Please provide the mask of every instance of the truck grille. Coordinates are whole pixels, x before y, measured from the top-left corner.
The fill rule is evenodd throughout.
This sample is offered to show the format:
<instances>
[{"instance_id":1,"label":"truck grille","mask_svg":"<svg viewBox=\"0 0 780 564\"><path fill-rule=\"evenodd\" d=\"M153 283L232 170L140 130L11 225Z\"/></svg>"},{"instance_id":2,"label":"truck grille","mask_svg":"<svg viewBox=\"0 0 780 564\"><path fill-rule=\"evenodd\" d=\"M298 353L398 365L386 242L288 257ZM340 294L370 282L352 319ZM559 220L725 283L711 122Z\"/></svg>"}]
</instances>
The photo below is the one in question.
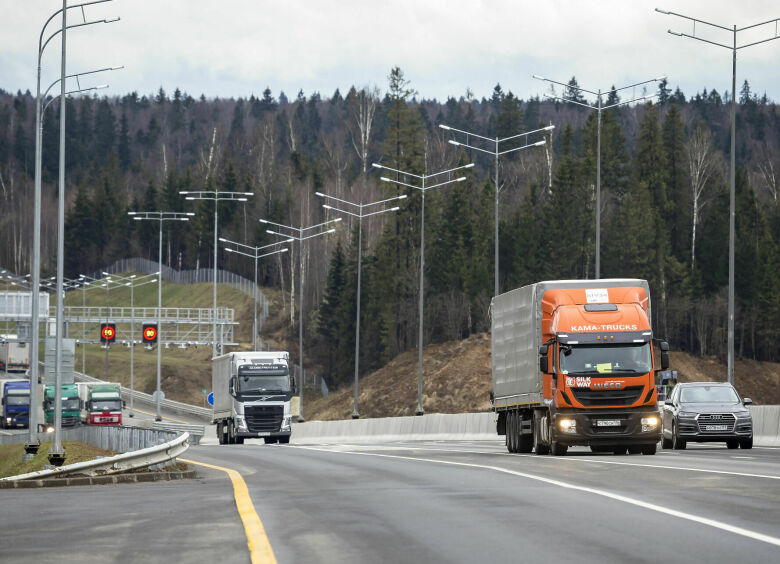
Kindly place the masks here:
<instances>
[{"instance_id":1,"label":"truck grille","mask_svg":"<svg viewBox=\"0 0 780 564\"><path fill-rule=\"evenodd\" d=\"M636 402L639 398L644 388L643 386L629 386L620 390L592 390L588 388L570 388L576 400L586 407L597 406L627 406Z\"/></svg>"},{"instance_id":2,"label":"truck grille","mask_svg":"<svg viewBox=\"0 0 780 564\"><path fill-rule=\"evenodd\" d=\"M697 420L699 432L717 434L725 431L720 431L710 430L705 427L709 426L719 425L722 426L727 426L726 432L733 432L736 420L735 415L728 413L724 414L700 414Z\"/></svg>"},{"instance_id":3,"label":"truck grille","mask_svg":"<svg viewBox=\"0 0 780 564\"><path fill-rule=\"evenodd\" d=\"M64 426L75 426L80 423L80 417L78 416L67 416L69 417L62 416L61 419L61 425Z\"/></svg>"},{"instance_id":4,"label":"truck grille","mask_svg":"<svg viewBox=\"0 0 780 564\"><path fill-rule=\"evenodd\" d=\"M245 406L245 417L248 429L251 432L277 431L281 428L284 406Z\"/></svg>"}]
</instances>

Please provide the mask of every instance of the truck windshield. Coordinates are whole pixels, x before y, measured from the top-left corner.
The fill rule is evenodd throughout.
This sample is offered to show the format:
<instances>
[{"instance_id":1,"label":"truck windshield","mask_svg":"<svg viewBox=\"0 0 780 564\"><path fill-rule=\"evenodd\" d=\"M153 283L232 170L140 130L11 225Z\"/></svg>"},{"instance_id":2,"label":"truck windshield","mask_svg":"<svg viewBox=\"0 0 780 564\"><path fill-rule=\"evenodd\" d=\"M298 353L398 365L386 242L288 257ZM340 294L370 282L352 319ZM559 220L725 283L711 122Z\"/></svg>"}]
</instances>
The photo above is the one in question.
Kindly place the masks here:
<instances>
[{"instance_id":1,"label":"truck windshield","mask_svg":"<svg viewBox=\"0 0 780 564\"><path fill-rule=\"evenodd\" d=\"M79 409L79 398L68 398L62 400L62 411L74 411Z\"/></svg>"},{"instance_id":2,"label":"truck windshield","mask_svg":"<svg viewBox=\"0 0 780 564\"><path fill-rule=\"evenodd\" d=\"M8 394L6 402L8 406L12 405L16 406L25 405L29 405L30 402L29 395L21 395L23 394L16 395L12 395Z\"/></svg>"},{"instance_id":3,"label":"truck windshield","mask_svg":"<svg viewBox=\"0 0 780 564\"><path fill-rule=\"evenodd\" d=\"M92 412L121 411L121 401L113 399L99 399L97 400L92 400L91 407Z\"/></svg>"},{"instance_id":4,"label":"truck windshield","mask_svg":"<svg viewBox=\"0 0 780 564\"><path fill-rule=\"evenodd\" d=\"M734 389L724 386L695 386L693 387L687 387L681 390L680 402L685 403L737 403L740 401Z\"/></svg>"},{"instance_id":5,"label":"truck windshield","mask_svg":"<svg viewBox=\"0 0 780 564\"><path fill-rule=\"evenodd\" d=\"M561 372L565 374L598 374L629 373L644 374L652 371L652 365L650 343L642 343L629 344L599 345L561 345L560 364Z\"/></svg>"},{"instance_id":6,"label":"truck windshield","mask_svg":"<svg viewBox=\"0 0 780 564\"><path fill-rule=\"evenodd\" d=\"M290 384L287 370L281 371L277 370L267 374L259 374L255 373L250 375L246 374L239 374L238 379L238 393L288 393L290 390Z\"/></svg>"}]
</instances>

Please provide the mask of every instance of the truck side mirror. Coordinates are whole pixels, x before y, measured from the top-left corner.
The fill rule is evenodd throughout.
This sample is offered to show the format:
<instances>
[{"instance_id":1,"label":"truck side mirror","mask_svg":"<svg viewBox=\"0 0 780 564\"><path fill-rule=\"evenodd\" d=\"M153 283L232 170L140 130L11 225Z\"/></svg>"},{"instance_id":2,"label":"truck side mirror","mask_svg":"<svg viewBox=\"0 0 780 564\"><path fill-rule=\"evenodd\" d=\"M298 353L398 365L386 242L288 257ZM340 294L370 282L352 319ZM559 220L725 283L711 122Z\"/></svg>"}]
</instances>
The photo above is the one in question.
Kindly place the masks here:
<instances>
[{"instance_id":1,"label":"truck side mirror","mask_svg":"<svg viewBox=\"0 0 780 564\"><path fill-rule=\"evenodd\" d=\"M292 393L293 395L297 394L297 383L295 378L293 376L292 381Z\"/></svg>"},{"instance_id":2,"label":"truck side mirror","mask_svg":"<svg viewBox=\"0 0 780 564\"><path fill-rule=\"evenodd\" d=\"M229 393L231 396L235 396L236 379L235 377L231 377L229 381Z\"/></svg>"},{"instance_id":3,"label":"truck side mirror","mask_svg":"<svg viewBox=\"0 0 780 564\"><path fill-rule=\"evenodd\" d=\"M665 370L669 368L669 344L665 341L659 341L659 347L661 359L661 370Z\"/></svg>"},{"instance_id":4,"label":"truck side mirror","mask_svg":"<svg viewBox=\"0 0 780 564\"><path fill-rule=\"evenodd\" d=\"M539 368L542 373L546 373L549 371L548 358L547 356L548 352L548 345L541 345L539 348L539 356L540 354L539 363Z\"/></svg>"}]
</instances>

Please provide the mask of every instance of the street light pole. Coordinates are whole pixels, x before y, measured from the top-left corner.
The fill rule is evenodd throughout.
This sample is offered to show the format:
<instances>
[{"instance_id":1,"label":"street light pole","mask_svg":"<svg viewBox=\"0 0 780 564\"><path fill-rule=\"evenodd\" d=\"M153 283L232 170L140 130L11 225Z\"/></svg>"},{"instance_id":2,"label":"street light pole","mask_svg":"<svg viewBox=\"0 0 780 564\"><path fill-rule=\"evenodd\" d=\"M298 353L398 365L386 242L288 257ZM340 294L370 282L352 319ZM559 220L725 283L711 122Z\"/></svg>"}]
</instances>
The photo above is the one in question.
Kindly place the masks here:
<instances>
[{"instance_id":1,"label":"street light pole","mask_svg":"<svg viewBox=\"0 0 780 564\"><path fill-rule=\"evenodd\" d=\"M381 176L380 180L420 191L422 200L421 211L420 282L418 313L419 317L418 338L418 393L416 415L424 415L422 398L423 390L423 314L424 292L425 243L424 232L425 206L425 192L434 188L466 180L465 176L440 182L430 186L426 186L426 180L449 173L473 167L474 163L461 166L431 174L425 174L419 175L395 169L376 163L372 163L373 167L390 171L400 175L411 177L420 181L421 185L419 186Z\"/></svg>"},{"instance_id":2,"label":"street light pole","mask_svg":"<svg viewBox=\"0 0 780 564\"><path fill-rule=\"evenodd\" d=\"M668 33L681 37L686 37L732 50L732 85L731 108L730 170L729 249L728 302L728 361L727 374L729 383L734 384L734 318L735 286L734 276L735 262L735 138L736 108L736 56L738 50L780 38L777 32L779 18L739 28L735 24L730 28L673 12L656 8L655 11L667 15L676 16L691 21L693 25L693 34L675 32L669 29ZM766 39L752 42L737 47L737 34L742 31L767 25L775 23L775 35ZM705 39L696 35L696 23L703 24L722 31L732 33L732 44L728 45Z\"/></svg>"},{"instance_id":3,"label":"street light pole","mask_svg":"<svg viewBox=\"0 0 780 564\"><path fill-rule=\"evenodd\" d=\"M583 103L564 96L554 96L544 93L545 98L566 102L585 107L596 111L597 115L597 172L596 195L596 235L595 264L595 279L600 279L600 218L601 152L601 113L605 110L653 98L656 94L643 96L605 106L601 103L602 90L592 91L539 76L533 74L533 78L562 86L580 93L584 92L596 96L596 104ZM612 90L616 92L654 82L660 81L667 77L662 76Z\"/></svg>"},{"instance_id":4,"label":"street light pole","mask_svg":"<svg viewBox=\"0 0 780 564\"><path fill-rule=\"evenodd\" d=\"M499 182L499 156L532 147L545 145L545 140L528 144L528 136L533 134L552 130L555 126L553 125L503 138L490 138L442 124L438 126L445 130L466 134L467 138L466 144L449 139L450 144L476 150L493 156L495 160L494 182L495 194L494 237L494 295L499 295L499 220L498 216L500 187ZM499 152L499 144L525 136L525 145ZM490 151L469 144L468 140L470 136L475 137L494 144L494 150Z\"/></svg>"},{"instance_id":5,"label":"street light pole","mask_svg":"<svg viewBox=\"0 0 780 564\"><path fill-rule=\"evenodd\" d=\"M355 203L319 192L314 193L318 196L357 208L357 213L353 212L334 206L323 204L323 208L344 213L353 217L357 217L359 221L358 256L357 283L356 317L355 357L354 380L354 393L353 410L352 419L359 419L358 402L359 356L360 332L361 264L362 254L362 226L363 218L393 211L399 211L399 207L386 208L381 210L368 213L364 213L364 208L407 198L407 194L379 201L364 204L362 203Z\"/></svg>"},{"instance_id":6,"label":"street light pole","mask_svg":"<svg viewBox=\"0 0 780 564\"><path fill-rule=\"evenodd\" d=\"M217 357L217 284L218 218L218 203L221 201L239 201L244 202L248 201L248 196L253 196L253 192L221 192L217 190L211 191L180 191L179 194L184 195L186 200L209 200L214 201L214 254L213 277L213 330L212 357ZM222 354L223 345L220 338L220 354Z\"/></svg>"},{"instance_id":7,"label":"street light pole","mask_svg":"<svg viewBox=\"0 0 780 564\"><path fill-rule=\"evenodd\" d=\"M281 244L294 241L294 239L290 239L262 246L252 246L233 241L223 238L219 238L220 243L221 242L238 246L254 251L251 254L227 247L225 247L225 251L229 253L234 253L245 256L250 258L254 258L254 309L253 332L253 350L257 350L257 337L258 333L257 320L258 288L257 271L258 263L258 259L290 250L286 248L264 254L258 254L261 250Z\"/></svg>"},{"instance_id":8,"label":"street light pole","mask_svg":"<svg viewBox=\"0 0 780 564\"><path fill-rule=\"evenodd\" d=\"M330 233L335 232L335 228L304 236L304 232L332 223L341 221L341 217L331 220L307 227L303 228L284 225L280 224L264 219L259 219L260 223L268 224L297 233L297 236L278 232L268 229L266 231L267 233L283 237L297 241L299 250L299 378L300 382L299 391L299 421L304 421L303 410L303 381L304 377L303 366L303 302L302 298L303 292L303 261L302 246L304 241Z\"/></svg>"},{"instance_id":9,"label":"street light pole","mask_svg":"<svg viewBox=\"0 0 780 564\"><path fill-rule=\"evenodd\" d=\"M158 293L157 326L158 335L157 342L157 367L156 390L156 421L161 421L161 346L162 304L161 300L162 278L162 226L164 221L187 221L196 214L189 212L171 212L155 211L145 212L129 211L128 215L132 216L134 220L140 221L145 220L159 221L158 262Z\"/></svg>"}]
</instances>

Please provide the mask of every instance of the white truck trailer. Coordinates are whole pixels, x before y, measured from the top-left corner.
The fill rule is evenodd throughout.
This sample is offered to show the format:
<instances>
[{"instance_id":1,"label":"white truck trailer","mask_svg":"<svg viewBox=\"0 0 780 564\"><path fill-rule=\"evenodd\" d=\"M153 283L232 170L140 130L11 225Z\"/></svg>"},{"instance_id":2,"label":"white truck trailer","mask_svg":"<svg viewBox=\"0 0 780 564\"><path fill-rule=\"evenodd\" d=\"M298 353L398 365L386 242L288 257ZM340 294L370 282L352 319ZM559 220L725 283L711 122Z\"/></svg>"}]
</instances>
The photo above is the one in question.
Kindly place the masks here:
<instances>
[{"instance_id":1,"label":"white truck trailer","mask_svg":"<svg viewBox=\"0 0 780 564\"><path fill-rule=\"evenodd\" d=\"M29 344L24 342L18 342L15 338L6 340L0 344L0 370L4 370L7 373L24 373L30 368L29 353Z\"/></svg>"},{"instance_id":2,"label":"white truck trailer","mask_svg":"<svg viewBox=\"0 0 780 564\"><path fill-rule=\"evenodd\" d=\"M212 422L216 427L219 444L243 444L245 438L263 438L266 443L289 443L291 431L291 401L294 391L289 370L289 354L285 352L232 352L213 359L212 370L213 409Z\"/></svg>"}]
</instances>

